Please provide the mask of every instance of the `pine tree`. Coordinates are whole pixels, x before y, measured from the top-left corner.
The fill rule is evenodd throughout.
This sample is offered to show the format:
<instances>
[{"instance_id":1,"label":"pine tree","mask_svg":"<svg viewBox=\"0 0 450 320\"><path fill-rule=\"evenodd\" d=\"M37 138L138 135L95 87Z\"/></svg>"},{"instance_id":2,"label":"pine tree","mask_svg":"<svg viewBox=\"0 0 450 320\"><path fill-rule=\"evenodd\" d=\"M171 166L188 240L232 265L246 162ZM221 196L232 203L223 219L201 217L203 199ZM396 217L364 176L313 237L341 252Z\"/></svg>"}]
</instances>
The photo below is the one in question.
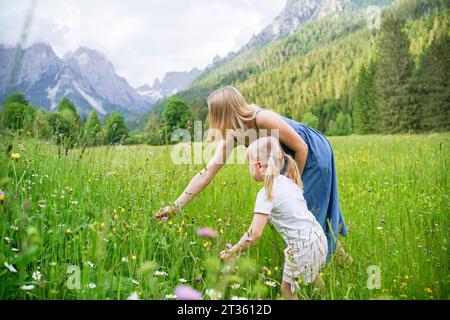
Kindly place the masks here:
<instances>
[{"instance_id":1,"label":"pine tree","mask_svg":"<svg viewBox=\"0 0 450 320\"><path fill-rule=\"evenodd\" d=\"M353 121L355 132L359 134L375 133L377 130L377 120L378 114L376 107L374 93L374 85L375 63L372 61L367 68L363 64L359 72L357 85L356 85L353 103Z\"/></svg>"},{"instance_id":2,"label":"pine tree","mask_svg":"<svg viewBox=\"0 0 450 320\"><path fill-rule=\"evenodd\" d=\"M411 102L409 94L409 86L414 64L409 52L410 42L406 34L402 31L402 27L399 19L392 14L388 14L383 21L382 31L377 44L377 60L375 76L375 85L377 109L380 115L380 128L382 132L398 132L417 129L417 120L419 116L418 111Z\"/></svg>"},{"instance_id":3,"label":"pine tree","mask_svg":"<svg viewBox=\"0 0 450 320\"><path fill-rule=\"evenodd\" d=\"M416 92L419 96L418 103L422 110L422 125L423 129L437 131L450 130L450 37L446 32L439 35L434 40L423 57L421 63L420 70L417 74L415 81L415 86Z\"/></svg>"}]
</instances>

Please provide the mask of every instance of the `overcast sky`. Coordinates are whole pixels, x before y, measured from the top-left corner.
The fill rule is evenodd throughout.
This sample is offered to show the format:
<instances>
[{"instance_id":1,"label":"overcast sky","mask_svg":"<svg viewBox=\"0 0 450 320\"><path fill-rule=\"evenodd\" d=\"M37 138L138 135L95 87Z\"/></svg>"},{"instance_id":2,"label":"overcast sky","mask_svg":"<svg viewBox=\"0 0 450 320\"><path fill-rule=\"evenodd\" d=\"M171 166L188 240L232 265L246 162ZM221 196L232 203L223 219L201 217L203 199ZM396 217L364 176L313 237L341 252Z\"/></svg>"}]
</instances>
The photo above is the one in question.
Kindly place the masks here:
<instances>
[{"instance_id":1,"label":"overcast sky","mask_svg":"<svg viewBox=\"0 0 450 320\"><path fill-rule=\"evenodd\" d=\"M162 78L167 71L189 71L194 67L203 68L210 64L215 55L225 56L228 52L237 50L251 38L252 34L257 33L282 11L286 0L120 0L38 0L27 41L27 46L37 41L49 43L61 58L65 52L84 46L101 51L114 65L118 74L124 77L135 87L147 83L151 85L155 78ZM13 45L19 41L26 14L32 0L0 0L0 42Z\"/></svg>"}]
</instances>

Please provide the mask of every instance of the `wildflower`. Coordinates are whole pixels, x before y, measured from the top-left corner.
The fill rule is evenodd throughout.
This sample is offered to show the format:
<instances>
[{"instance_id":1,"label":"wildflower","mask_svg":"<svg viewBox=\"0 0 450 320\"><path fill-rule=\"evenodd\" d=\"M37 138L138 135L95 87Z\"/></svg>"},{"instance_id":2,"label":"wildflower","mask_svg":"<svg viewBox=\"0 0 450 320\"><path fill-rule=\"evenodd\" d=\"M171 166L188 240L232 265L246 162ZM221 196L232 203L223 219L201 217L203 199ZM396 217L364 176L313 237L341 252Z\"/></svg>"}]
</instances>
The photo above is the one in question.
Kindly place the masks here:
<instances>
[{"instance_id":1,"label":"wildflower","mask_svg":"<svg viewBox=\"0 0 450 320\"><path fill-rule=\"evenodd\" d=\"M149 155L150 157L154 157L155 153L153 152L149 152Z\"/></svg>"},{"instance_id":2,"label":"wildflower","mask_svg":"<svg viewBox=\"0 0 450 320\"><path fill-rule=\"evenodd\" d=\"M13 153L9 156L11 156L11 158L16 160L17 162L20 158L20 154L18 153Z\"/></svg>"},{"instance_id":3,"label":"wildflower","mask_svg":"<svg viewBox=\"0 0 450 320\"><path fill-rule=\"evenodd\" d=\"M50 262L49 265L52 266L56 266L56 262Z\"/></svg>"},{"instance_id":4,"label":"wildflower","mask_svg":"<svg viewBox=\"0 0 450 320\"><path fill-rule=\"evenodd\" d=\"M78 201L74 200L70 202L74 205L77 205L78 203Z\"/></svg>"},{"instance_id":5,"label":"wildflower","mask_svg":"<svg viewBox=\"0 0 450 320\"><path fill-rule=\"evenodd\" d=\"M213 289L207 289L205 293L209 296L211 300L216 300L221 298L222 296L221 292L219 292Z\"/></svg>"},{"instance_id":6,"label":"wildflower","mask_svg":"<svg viewBox=\"0 0 450 320\"><path fill-rule=\"evenodd\" d=\"M128 257L122 257L121 262L124 263L128 263L129 261Z\"/></svg>"},{"instance_id":7,"label":"wildflower","mask_svg":"<svg viewBox=\"0 0 450 320\"><path fill-rule=\"evenodd\" d=\"M240 288L240 284L236 283L233 283L230 287L233 289L239 289Z\"/></svg>"},{"instance_id":8,"label":"wildflower","mask_svg":"<svg viewBox=\"0 0 450 320\"><path fill-rule=\"evenodd\" d=\"M88 267L93 268L94 266L94 265L91 261L87 261L86 264Z\"/></svg>"},{"instance_id":9,"label":"wildflower","mask_svg":"<svg viewBox=\"0 0 450 320\"><path fill-rule=\"evenodd\" d=\"M189 286L181 285L182 286L177 286L174 292L175 296L180 300L199 300L203 299L201 293Z\"/></svg>"},{"instance_id":10,"label":"wildflower","mask_svg":"<svg viewBox=\"0 0 450 320\"><path fill-rule=\"evenodd\" d=\"M92 289L96 288L96 284L93 283L89 283L88 286L91 290Z\"/></svg>"},{"instance_id":11,"label":"wildflower","mask_svg":"<svg viewBox=\"0 0 450 320\"><path fill-rule=\"evenodd\" d=\"M138 295L138 293L137 292L133 292L127 299L128 300L139 300Z\"/></svg>"},{"instance_id":12,"label":"wildflower","mask_svg":"<svg viewBox=\"0 0 450 320\"><path fill-rule=\"evenodd\" d=\"M134 262L137 258L135 255L132 255L131 258Z\"/></svg>"},{"instance_id":13,"label":"wildflower","mask_svg":"<svg viewBox=\"0 0 450 320\"><path fill-rule=\"evenodd\" d=\"M4 240L8 243L10 243L11 239L10 238L6 236L5 238L4 236Z\"/></svg>"},{"instance_id":14,"label":"wildflower","mask_svg":"<svg viewBox=\"0 0 450 320\"><path fill-rule=\"evenodd\" d=\"M191 245L195 245L197 243L195 241L191 241L190 244Z\"/></svg>"},{"instance_id":15,"label":"wildflower","mask_svg":"<svg viewBox=\"0 0 450 320\"><path fill-rule=\"evenodd\" d=\"M44 208L46 207L46 201L44 200L39 200L38 203L39 207Z\"/></svg>"},{"instance_id":16,"label":"wildflower","mask_svg":"<svg viewBox=\"0 0 450 320\"><path fill-rule=\"evenodd\" d=\"M9 264L6 262L4 262L4 266L11 272L17 273L17 271L14 267L14 266Z\"/></svg>"},{"instance_id":17,"label":"wildflower","mask_svg":"<svg viewBox=\"0 0 450 320\"><path fill-rule=\"evenodd\" d=\"M33 290L35 286L33 285L22 285L21 288L22 290L27 291Z\"/></svg>"},{"instance_id":18,"label":"wildflower","mask_svg":"<svg viewBox=\"0 0 450 320\"><path fill-rule=\"evenodd\" d=\"M432 290L430 288L426 287L425 289L424 287L424 291L427 293L432 294Z\"/></svg>"},{"instance_id":19,"label":"wildflower","mask_svg":"<svg viewBox=\"0 0 450 320\"><path fill-rule=\"evenodd\" d=\"M132 283L136 285L139 285L139 282L136 280L132 280Z\"/></svg>"},{"instance_id":20,"label":"wildflower","mask_svg":"<svg viewBox=\"0 0 450 320\"><path fill-rule=\"evenodd\" d=\"M209 228L201 228L197 230L197 235L201 237L213 239L218 237L218 235L217 231L214 230Z\"/></svg>"},{"instance_id":21,"label":"wildflower","mask_svg":"<svg viewBox=\"0 0 450 320\"><path fill-rule=\"evenodd\" d=\"M376 227L377 230L382 230L384 228L381 226Z\"/></svg>"},{"instance_id":22,"label":"wildflower","mask_svg":"<svg viewBox=\"0 0 450 320\"><path fill-rule=\"evenodd\" d=\"M32 278L36 281L40 281L42 279L42 275L40 271L35 271L34 273L33 271Z\"/></svg>"},{"instance_id":23,"label":"wildflower","mask_svg":"<svg viewBox=\"0 0 450 320\"><path fill-rule=\"evenodd\" d=\"M72 236L72 232L70 228L69 228L66 230L66 234L70 236L71 234Z\"/></svg>"},{"instance_id":24,"label":"wildflower","mask_svg":"<svg viewBox=\"0 0 450 320\"><path fill-rule=\"evenodd\" d=\"M194 282L198 283L203 282L203 279L200 277L196 277L194 280Z\"/></svg>"},{"instance_id":25,"label":"wildflower","mask_svg":"<svg viewBox=\"0 0 450 320\"><path fill-rule=\"evenodd\" d=\"M16 252L20 251L16 248L11 248L11 251Z\"/></svg>"},{"instance_id":26,"label":"wildflower","mask_svg":"<svg viewBox=\"0 0 450 320\"><path fill-rule=\"evenodd\" d=\"M156 276L162 276L160 277L164 276L167 276L168 274L166 272L162 271L155 271L154 274Z\"/></svg>"},{"instance_id":27,"label":"wildflower","mask_svg":"<svg viewBox=\"0 0 450 320\"><path fill-rule=\"evenodd\" d=\"M182 278L178 280L182 283L187 283L188 281L186 279Z\"/></svg>"},{"instance_id":28,"label":"wildflower","mask_svg":"<svg viewBox=\"0 0 450 320\"><path fill-rule=\"evenodd\" d=\"M9 227L13 230L18 231L19 229L19 227L12 225Z\"/></svg>"},{"instance_id":29,"label":"wildflower","mask_svg":"<svg viewBox=\"0 0 450 320\"><path fill-rule=\"evenodd\" d=\"M269 277L271 274L272 274L270 269L266 267L263 267L263 272L264 270Z\"/></svg>"},{"instance_id":30,"label":"wildflower","mask_svg":"<svg viewBox=\"0 0 450 320\"><path fill-rule=\"evenodd\" d=\"M268 280L264 282L267 286L274 287L278 286L277 285L275 281L272 281Z\"/></svg>"},{"instance_id":31,"label":"wildflower","mask_svg":"<svg viewBox=\"0 0 450 320\"><path fill-rule=\"evenodd\" d=\"M1 189L0 191L0 203L3 203L5 199L5 194Z\"/></svg>"},{"instance_id":32,"label":"wildflower","mask_svg":"<svg viewBox=\"0 0 450 320\"><path fill-rule=\"evenodd\" d=\"M165 294L165 299L175 299L178 297L174 294L167 294L166 296Z\"/></svg>"},{"instance_id":33,"label":"wildflower","mask_svg":"<svg viewBox=\"0 0 450 320\"><path fill-rule=\"evenodd\" d=\"M210 247L211 243L212 242L206 241L203 243L203 247L207 249Z\"/></svg>"}]
</instances>

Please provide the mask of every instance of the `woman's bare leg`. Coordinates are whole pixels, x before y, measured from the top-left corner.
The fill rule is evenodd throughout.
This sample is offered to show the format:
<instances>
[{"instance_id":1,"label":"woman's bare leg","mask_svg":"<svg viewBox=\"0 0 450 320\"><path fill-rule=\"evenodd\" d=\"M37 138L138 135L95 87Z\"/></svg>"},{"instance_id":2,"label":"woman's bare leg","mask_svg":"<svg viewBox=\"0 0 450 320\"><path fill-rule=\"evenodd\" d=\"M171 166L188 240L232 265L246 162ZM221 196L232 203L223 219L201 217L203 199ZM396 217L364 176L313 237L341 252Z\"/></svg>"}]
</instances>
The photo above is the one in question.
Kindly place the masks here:
<instances>
[{"instance_id":1,"label":"woman's bare leg","mask_svg":"<svg viewBox=\"0 0 450 320\"><path fill-rule=\"evenodd\" d=\"M281 288L281 292L284 299L289 300L298 300L298 297L291 292L291 285L283 280L282 283Z\"/></svg>"}]
</instances>

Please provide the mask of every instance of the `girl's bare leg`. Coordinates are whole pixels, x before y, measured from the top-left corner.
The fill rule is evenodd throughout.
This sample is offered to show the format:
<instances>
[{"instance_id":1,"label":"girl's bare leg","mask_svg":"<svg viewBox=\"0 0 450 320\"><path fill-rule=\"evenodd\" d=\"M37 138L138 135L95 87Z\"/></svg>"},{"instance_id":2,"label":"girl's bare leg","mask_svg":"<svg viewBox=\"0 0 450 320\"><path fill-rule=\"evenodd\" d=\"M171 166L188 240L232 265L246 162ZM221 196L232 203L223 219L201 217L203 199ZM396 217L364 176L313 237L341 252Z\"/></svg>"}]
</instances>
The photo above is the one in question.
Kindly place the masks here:
<instances>
[{"instance_id":1,"label":"girl's bare leg","mask_svg":"<svg viewBox=\"0 0 450 320\"><path fill-rule=\"evenodd\" d=\"M284 299L289 300L298 300L298 297L291 292L291 285L283 280L282 283L281 288L281 292Z\"/></svg>"}]
</instances>

